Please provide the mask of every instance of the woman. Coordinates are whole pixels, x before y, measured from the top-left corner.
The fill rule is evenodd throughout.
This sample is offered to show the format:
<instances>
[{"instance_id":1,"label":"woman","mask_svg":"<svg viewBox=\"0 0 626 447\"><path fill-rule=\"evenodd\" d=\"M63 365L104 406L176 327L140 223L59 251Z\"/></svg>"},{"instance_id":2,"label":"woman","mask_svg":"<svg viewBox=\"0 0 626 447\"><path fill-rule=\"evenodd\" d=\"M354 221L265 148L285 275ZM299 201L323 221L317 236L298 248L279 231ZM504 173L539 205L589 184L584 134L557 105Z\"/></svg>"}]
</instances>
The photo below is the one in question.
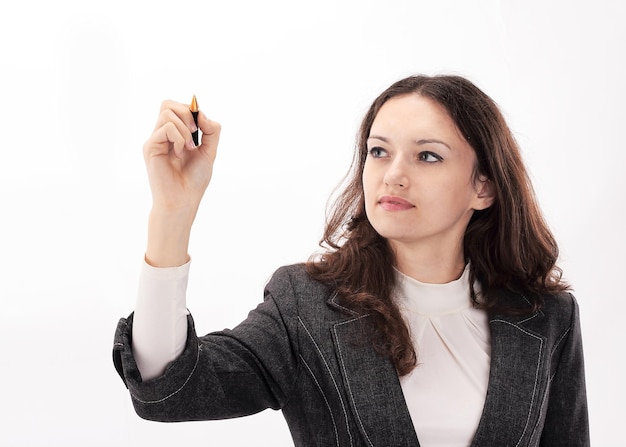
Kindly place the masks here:
<instances>
[{"instance_id":1,"label":"woman","mask_svg":"<svg viewBox=\"0 0 626 447\"><path fill-rule=\"evenodd\" d=\"M238 327L197 338L183 300L189 261L187 253L190 227L210 177L221 128L201 114L198 124L204 135L198 148L192 144L193 121L186 105L164 102L154 133L143 147L154 201L150 217L148 246L135 315L119 321L114 350L115 365L129 388L136 412L144 418L167 421L227 418L247 415L267 408L282 409L296 445L380 446L584 446L589 444L583 360L577 305L557 267L558 248L539 211L515 141L495 103L465 78L453 76L414 76L394 83L374 101L361 126L350 182L338 200L325 230L326 253L308 263L280 268L265 288L265 300Z\"/></svg>"}]
</instances>

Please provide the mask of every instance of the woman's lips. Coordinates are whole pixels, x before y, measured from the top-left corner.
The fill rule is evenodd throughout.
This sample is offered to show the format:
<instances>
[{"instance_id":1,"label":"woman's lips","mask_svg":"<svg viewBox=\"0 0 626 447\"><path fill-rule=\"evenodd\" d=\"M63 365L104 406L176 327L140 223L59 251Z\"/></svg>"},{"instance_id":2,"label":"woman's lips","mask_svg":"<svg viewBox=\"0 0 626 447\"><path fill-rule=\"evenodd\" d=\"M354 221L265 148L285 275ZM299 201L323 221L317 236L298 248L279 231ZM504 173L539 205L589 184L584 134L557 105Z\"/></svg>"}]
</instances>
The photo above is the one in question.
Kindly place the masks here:
<instances>
[{"instance_id":1,"label":"woman's lips","mask_svg":"<svg viewBox=\"0 0 626 447\"><path fill-rule=\"evenodd\" d=\"M409 202L401 197L391 196L382 196L378 202L382 208L388 211L400 211L409 209L414 208L414 205Z\"/></svg>"}]
</instances>

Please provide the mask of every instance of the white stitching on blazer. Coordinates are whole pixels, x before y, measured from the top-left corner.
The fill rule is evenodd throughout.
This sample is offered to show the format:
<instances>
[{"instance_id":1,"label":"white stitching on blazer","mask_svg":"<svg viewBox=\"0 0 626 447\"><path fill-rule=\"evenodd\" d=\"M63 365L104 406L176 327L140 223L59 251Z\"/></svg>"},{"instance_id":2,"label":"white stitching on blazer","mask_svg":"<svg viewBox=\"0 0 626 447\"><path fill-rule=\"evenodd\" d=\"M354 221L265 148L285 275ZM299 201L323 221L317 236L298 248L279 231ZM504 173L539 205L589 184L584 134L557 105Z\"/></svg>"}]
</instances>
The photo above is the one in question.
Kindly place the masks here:
<instances>
[{"instance_id":1,"label":"white stitching on blazer","mask_svg":"<svg viewBox=\"0 0 626 447\"><path fill-rule=\"evenodd\" d=\"M305 360L301 354L300 356L301 360L313 378L316 385L323 397L330 414L333 425L335 435L336 443L338 447L340 447L338 434L337 427L334 416L333 416L331 407L325 394L314 373Z\"/></svg>"},{"instance_id":2,"label":"white stitching on blazer","mask_svg":"<svg viewBox=\"0 0 626 447\"><path fill-rule=\"evenodd\" d=\"M337 332L337 327L345 324L354 322L366 317L370 315L368 314L340 323L336 324L333 328L333 330L337 339L339 338ZM370 446L373 447L373 444L369 438L363 424L357 409L355 407L355 413L360 426L364 433L367 441ZM345 365L340 345L336 344L341 361L343 369L345 370ZM351 396L354 401L354 397L349 381L346 381L346 385Z\"/></svg>"},{"instance_id":3,"label":"white stitching on blazer","mask_svg":"<svg viewBox=\"0 0 626 447\"><path fill-rule=\"evenodd\" d=\"M298 315L298 321L302 326L313 343L320 356L323 361L326 368L332 380L340 400L346 421L346 427L350 440L350 445L353 446L353 441L348 421L349 421L346 409L339 388L331 371L326 360L323 355L317 344L302 320Z\"/></svg>"},{"instance_id":4,"label":"white stitching on blazer","mask_svg":"<svg viewBox=\"0 0 626 447\"><path fill-rule=\"evenodd\" d=\"M539 340L540 344L539 355L535 375L535 379L531 401L531 402L524 429L521 436L516 445L518 447L520 444L527 430L535 398L536 391L538 383L541 357L543 352L543 339L540 337L522 328L517 325L504 320L497 319L491 321L495 322L499 322L504 323L510 325L519 330L527 335L531 336ZM530 318L526 320L523 321L528 321Z\"/></svg>"}]
</instances>

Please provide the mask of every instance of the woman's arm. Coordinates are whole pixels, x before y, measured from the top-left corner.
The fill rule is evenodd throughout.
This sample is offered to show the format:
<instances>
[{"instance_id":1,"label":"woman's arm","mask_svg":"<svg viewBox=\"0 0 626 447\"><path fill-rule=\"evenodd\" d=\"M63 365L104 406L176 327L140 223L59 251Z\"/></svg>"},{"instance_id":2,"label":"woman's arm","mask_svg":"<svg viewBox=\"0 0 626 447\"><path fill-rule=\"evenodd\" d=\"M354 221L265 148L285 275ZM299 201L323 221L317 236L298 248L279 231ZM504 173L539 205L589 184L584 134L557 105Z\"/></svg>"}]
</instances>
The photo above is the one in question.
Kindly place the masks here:
<instances>
[{"instance_id":1,"label":"woman's arm","mask_svg":"<svg viewBox=\"0 0 626 447\"><path fill-rule=\"evenodd\" d=\"M279 409L285 405L299 377L300 367L299 329L298 306L289 273L286 269L279 269L267 286L264 300L243 322L231 330L225 330L198 337L191 316L187 317L188 321L185 345L183 351L160 376L145 382L139 372L135 353L130 349L132 335L134 331L134 315L120 319L115 336L113 355L115 367L129 389L136 412L142 418L159 421L207 420L237 417L255 413L267 408Z\"/></svg>"},{"instance_id":2,"label":"woman's arm","mask_svg":"<svg viewBox=\"0 0 626 447\"><path fill-rule=\"evenodd\" d=\"M185 345L187 330L186 289L189 264L188 247L191 228L203 194L210 181L220 132L220 125L209 120L201 112L198 117L198 125L203 133L201 145L197 147L193 144L192 133L196 128L188 106L166 100L162 105L158 120L153 133L144 145L143 151L153 199L149 220L146 256L140 279L134 318L132 345L138 368L144 381L161 375L167 365L180 355Z\"/></svg>"},{"instance_id":3,"label":"woman's arm","mask_svg":"<svg viewBox=\"0 0 626 447\"><path fill-rule=\"evenodd\" d=\"M540 445L548 447L566 446L571 447L586 447L590 445L589 429L582 343L578 307L575 300L572 296L572 313L569 331L561 343L564 343L554 375L551 381L548 407Z\"/></svg>"},{"instance_id":4,"label":"woman's arm","mask_svg":"<svg viewBox=\"0 0 626 447\"><path fill-rule=\"evenodd\" d=\"M135 308L136 323L132 329L132 348L137 367L141 374L142 380L146 381L161 376L167 365L177 359L183 351L186 343L187 333L187 317L189 313L186 306L186 295L187 281L190 263L185 264L181 267L161 268L155 268L144 262L141 270Z\"/></svg>"},{"instance_id":5,"label":"woman's arm","mask_svg":"<svg viewBox=\"0 0 626 447\"><path fill-rule=\"evenodd\" d=\"M161 105L161 111L154 132L144 145L143 151L152 195L152 208L149 219L146 261L154 267L178 267L188 262L189 258L187 253L191 228L204 192L210 181L217 149L221 127L218 123L211 121L201 112L198 117L198 126L203 133L200 146L194 147L191 133L196 129L188 105L166 101Z\"/></svg>"}]
</instances>

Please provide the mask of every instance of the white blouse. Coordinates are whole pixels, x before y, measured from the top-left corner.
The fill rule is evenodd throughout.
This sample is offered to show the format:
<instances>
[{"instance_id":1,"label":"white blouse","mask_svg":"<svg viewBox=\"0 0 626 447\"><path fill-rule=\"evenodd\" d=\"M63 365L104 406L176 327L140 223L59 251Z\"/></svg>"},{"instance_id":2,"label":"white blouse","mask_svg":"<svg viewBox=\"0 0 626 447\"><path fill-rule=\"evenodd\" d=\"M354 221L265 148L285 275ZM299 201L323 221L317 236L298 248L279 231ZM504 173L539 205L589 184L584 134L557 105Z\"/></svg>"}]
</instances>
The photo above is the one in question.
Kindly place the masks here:
<instances>
[{"instance_id":1,"label":"white blouse","mask_svg":"<svg viewBox=\"0 0 626 447\"><path fill-rule=\"evenodd\" d=\"M423 447L466 447L470 445L482 414L487 389L490 364L490 334L486 312L473 307L470 299L469 270L467 266L460 279L444 284L429 284L420 282L397 271L397 299L402 313L409 327L417 353L418 365L411 373L400 378L401 387L420 443Z\"/></svg>"}]
</instances>

